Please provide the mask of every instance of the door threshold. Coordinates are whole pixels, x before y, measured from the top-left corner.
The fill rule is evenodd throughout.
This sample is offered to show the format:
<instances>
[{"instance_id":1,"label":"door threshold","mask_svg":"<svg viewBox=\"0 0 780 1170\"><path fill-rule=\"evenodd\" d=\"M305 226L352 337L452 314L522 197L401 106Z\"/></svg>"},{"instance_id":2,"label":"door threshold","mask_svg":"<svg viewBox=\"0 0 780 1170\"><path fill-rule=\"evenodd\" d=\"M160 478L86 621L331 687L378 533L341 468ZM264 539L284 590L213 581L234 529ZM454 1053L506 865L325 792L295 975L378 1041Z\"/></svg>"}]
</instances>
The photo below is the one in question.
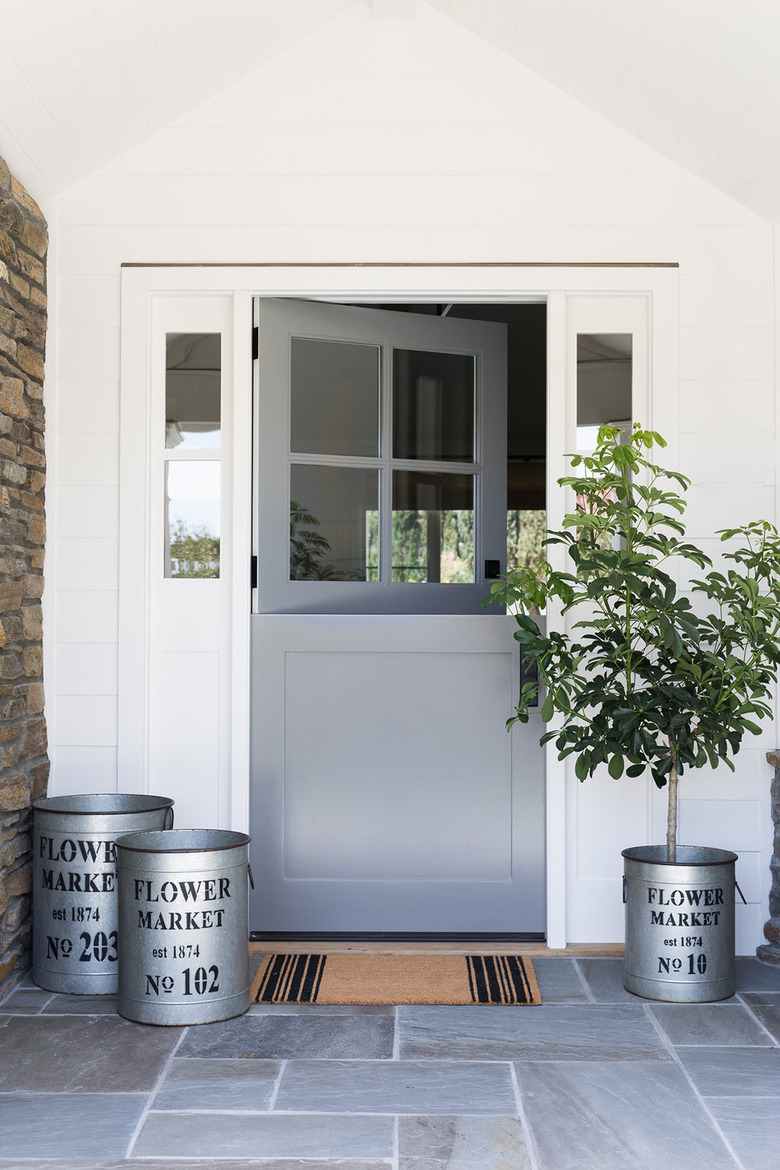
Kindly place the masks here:
<instances>
[{"instance_id":1,"label":"door threshold","mask_svg":"<svg viewBox=\"0 0 780 1170\"><path fill-rule=\"evenodd\" d=\"M250 932L249 954L256 956L272 952L286 954L299 952L357 954L467 954L476 951L483 954L512 954L533 957L623 957L624 944L612 943L572 944L564 948L552 949L547 946L543 936L501 935L383 934L359 935L329 934L322 932Z\"/></svg>"},{"instance_id":2,"label":"door threshold","mask_svg":"<svg viewBox=\"0 0 780 1170\"><path fill-rule=\"evenodd\" d=\"M466 943L487 941L504 942L544 942L544 935L540 932L514 932L510 933L494 932L327 932L274 932L252 931L249 940L258 942L275 941L319 941L324 940L338 942L462 942Z\"/></svg>"}]
</instances>

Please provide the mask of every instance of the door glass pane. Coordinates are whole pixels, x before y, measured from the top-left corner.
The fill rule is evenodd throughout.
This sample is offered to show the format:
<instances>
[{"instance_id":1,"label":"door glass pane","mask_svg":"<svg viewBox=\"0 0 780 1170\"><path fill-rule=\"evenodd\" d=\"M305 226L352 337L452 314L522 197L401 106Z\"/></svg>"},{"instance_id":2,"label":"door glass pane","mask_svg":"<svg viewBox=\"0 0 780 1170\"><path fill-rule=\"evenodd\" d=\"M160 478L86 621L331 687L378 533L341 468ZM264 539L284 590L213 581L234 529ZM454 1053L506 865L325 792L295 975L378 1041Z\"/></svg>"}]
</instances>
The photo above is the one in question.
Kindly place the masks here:
<instances>
[{"instance_id":1,"label":"door glass pane","mask_svg":"<svg viewBox=\"0 0 780 1170\"><path fill-rule=\"evenodd\" d=\"M392 565L392 580L396 582L417 583L474 583L474 477L469 475L396 471L393 476Z\"/></svg>"},{"instance_id":2,"label":"door glass pane","mask_svg":"<svg viewBox=\"0 0 780 1170\"><path fill-rule=\"evenodd\" d=\"M170 460L166 462L165 505L165 576L172 578L216 578L220 576L220 462L215 460Z\"/></svg>"},{"instance_id":3,"label":"door glass pane","mask_svg":"<svg viewBox=\"0 0 780 1170\"><path fill-rule=\"evenodd\" d=\"M475 442L475 357L471 355L400 349L393 350L393 457L400 459L418 459L473 463Z\"/></svg>"},{"instance_id":4,"label":"door glass pane","mask_svg":"<svg viewBox=\"0 0 780 1170\"><path fill-rule=\"evenodd\" d=\"M507 511L507 571L541 564L545 560L546 550L544 543L547 535L546 528L546 511L537 509L517 509Z\"/></svg>"},{"instance_id":5,"label":"door glass pane","mask_svg":"<svg viewBox=\"0 0 780 1170\"><path fill-rule=\"evenodd\" d=\"M577 449L591 450L595 447L598 429L607 423L630 430L632 417L632 333L594 334L577 334Z\"/></svg>"},{"instance_id":6,"label":"door glass pane","mask_svg":"<svg viewBox=\"0 0 780 1170\"><path fill-rule=\"evenodd\" d=\"M166 337L166 401L165 448L218 448L220 444L220 425L221 335L217 333L168 333Z\"/></svg>"},{"instance_id":7,"label":"door glass pane","mask_svg":"<svg viewBox=\"0 0 780 1170\"><path fill-rule=\"evenodd\" d=\"M371 469L296 464L290 470L290 580L348 581L377 581L379 564L378 507L379 472Z\"/></svg>"},{"instance_id":8,"label":"door glass pane","mask_svg":"<svg viewBox=\"0 0 780 1170\"><path fill-rule=\"evenodd\" d=\"M366 457L379 456L379 389L380 347L372 345L315 340L293 337L291 345L291 450L296 453Z\"/></svg>"}]
</instances>

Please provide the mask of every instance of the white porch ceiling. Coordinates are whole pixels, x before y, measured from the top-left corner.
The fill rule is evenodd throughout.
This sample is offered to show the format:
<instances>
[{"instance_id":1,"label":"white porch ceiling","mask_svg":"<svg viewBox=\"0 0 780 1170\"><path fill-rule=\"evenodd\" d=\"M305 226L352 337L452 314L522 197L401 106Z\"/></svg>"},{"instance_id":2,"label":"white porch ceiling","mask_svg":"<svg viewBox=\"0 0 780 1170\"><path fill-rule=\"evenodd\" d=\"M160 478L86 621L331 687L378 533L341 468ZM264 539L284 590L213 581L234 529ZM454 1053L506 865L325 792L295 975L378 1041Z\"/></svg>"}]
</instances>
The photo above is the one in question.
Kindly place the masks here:
<instances>
[{"instance_id":1,"label":"white porch ceiling","mask_svg":"<svg viewBox=\"0 0 780 1170\"><path fill-rule=\"evenodd\" d=\"M379 20L413 19L425 0L304 0L0 0L0 153L38 201L46 201L295 43L354 7ZM768 220L780 221L780 0L427 0L431 5L682 166Z\"/></svg>"},{"instance_id":2,"label":"white porch ceiling","mask_svg":"<svg viewBox=\"0 0 780 1170\"><path fill-rule=\"evenodd\" d=\"M0 0L0 152L14 173L40 203L56 195L355 5L355 0Z\"/></svg>"},{"instance_id":3,"label":"white porch ceiling","mask_svg":"<svg viewBox=\"0 0 780 1170\"><path fill-rule=\"evenodd\" d=\"M780 218L780 0L429 0L432 4L642 141L767 219Z\"/></svg>"}]
</instances>

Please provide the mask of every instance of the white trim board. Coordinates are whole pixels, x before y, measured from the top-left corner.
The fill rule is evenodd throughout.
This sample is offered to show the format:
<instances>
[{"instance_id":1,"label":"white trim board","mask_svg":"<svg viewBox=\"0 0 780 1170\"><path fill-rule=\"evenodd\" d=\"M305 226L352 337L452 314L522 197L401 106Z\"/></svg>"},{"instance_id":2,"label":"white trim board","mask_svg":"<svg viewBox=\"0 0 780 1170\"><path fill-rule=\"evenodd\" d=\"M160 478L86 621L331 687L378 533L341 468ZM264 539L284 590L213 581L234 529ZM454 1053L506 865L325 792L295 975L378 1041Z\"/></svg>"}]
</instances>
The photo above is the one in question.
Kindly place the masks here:
<instances>
[{"instance_id":1,"label":"white trim board","mask_svg":"<svg viewBox=\"0 0 780 1170\"><path fill-rule=\"evenodd\" d=\"M155 644L159 590L151 572L150 531L156 531L149 486L158 453L152 450L149 418L161 371L154 367L152 338L166 320L213 322L207 327L223 330L232 376L223 380L226 473L224 481L222 611L208 643L220 657L220 750L215 812L218 825L246 832L249 806L249 570L251 551L251 427L252 369L250 344L253 296L289 296L336 301L435 302L547 301L548 308L548 499L562 468L561 452L572 449L571 389L565 361L569 298L641 297L653 319L653 348L650 363L652 417L641 421L660 430L670 442L666 460L674 467L677 447L677 388L678 272L675 265L377 265L241 265L229 266L122 266L119 662L118 776L121 791L151 791L160 778L154 747L161 717L151 701L161 648ZM547 945L556 948L602 934L582 926L566 878L577 881L576 860L567 849L567 771L548 748L547 810L548 904ZM648 809L640 812L637 820L649 822Z\"/></svg>"}]
</instances>

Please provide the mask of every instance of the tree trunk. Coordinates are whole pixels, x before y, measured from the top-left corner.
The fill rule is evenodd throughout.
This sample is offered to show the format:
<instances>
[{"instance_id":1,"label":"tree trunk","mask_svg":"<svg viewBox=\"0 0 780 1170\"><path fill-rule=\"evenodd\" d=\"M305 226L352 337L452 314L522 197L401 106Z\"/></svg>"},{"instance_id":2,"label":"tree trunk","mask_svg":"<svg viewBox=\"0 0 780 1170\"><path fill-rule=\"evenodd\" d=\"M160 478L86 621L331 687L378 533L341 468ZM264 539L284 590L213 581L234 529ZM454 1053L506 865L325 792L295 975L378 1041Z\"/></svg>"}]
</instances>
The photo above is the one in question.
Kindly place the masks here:
<instances>
[{"instance_id":1,"label":"tree trunk","mask_svg":"<svg viewBox=\"0 0 780 1170\"><path fill-rule=\"evenodd\" d=\"M673 751L673 765L668 777L668 805L667 828L667 862L676 864L677 856L677 824L678 802L678 775Z\"/></svg>"}]
</instances>

